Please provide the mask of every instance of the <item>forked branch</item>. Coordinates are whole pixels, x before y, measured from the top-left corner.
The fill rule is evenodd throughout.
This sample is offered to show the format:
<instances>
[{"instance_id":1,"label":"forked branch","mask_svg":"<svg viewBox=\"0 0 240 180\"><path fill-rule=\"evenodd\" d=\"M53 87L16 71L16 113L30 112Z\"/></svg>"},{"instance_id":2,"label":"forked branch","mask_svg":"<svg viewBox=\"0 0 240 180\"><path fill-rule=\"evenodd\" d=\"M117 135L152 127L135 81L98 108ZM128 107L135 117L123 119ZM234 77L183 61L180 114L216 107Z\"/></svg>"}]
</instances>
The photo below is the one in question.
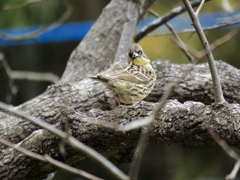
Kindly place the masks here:
<instances>
[{"instance_id":1,"label":"forked branch","mask_svg":"<svg viewBox=\"0 0 240 180\"><path fill-rule=\"evenodd\" d=\"M194 12L192 7L189 1L187 0L183 0L184 5L185 5L191 19L194 27L196 31L204 49L205 50L208 61L209 66L211 73L213 84L213 88L215 99L215 103L217 104L221 104L225 103L225 99L224 99L221 85L220 80L217 69L215 64L213 55L210 48L208 41L204 33L198 18L197 14Z\"/></svg>"}]
</instances>

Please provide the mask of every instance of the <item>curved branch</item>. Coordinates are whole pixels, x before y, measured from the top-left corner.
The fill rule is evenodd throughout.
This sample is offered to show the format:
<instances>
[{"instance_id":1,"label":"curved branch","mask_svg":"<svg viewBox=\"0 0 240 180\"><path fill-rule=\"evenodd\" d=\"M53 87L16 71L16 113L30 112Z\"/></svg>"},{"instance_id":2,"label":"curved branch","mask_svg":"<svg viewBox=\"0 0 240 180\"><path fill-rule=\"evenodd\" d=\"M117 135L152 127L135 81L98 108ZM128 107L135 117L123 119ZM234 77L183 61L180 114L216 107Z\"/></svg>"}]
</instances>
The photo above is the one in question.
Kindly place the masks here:
<instances>
[{"instance_id":1,"label":"curved branch","mask_svg":"<svg viewBox=\"0 0 240 180\"><path fill-rule=\"evenodd\" d=\"M141 30L135 35L134 40L136 42L138 42L149 33L162 25L163 25L175 17L182 13L186 11L186 10L185 6L180 6L173 9L168 13L161 17L155 20ZM194 0L190 2L192 6L193 7L197 7L201 2L201 0ZM204 1L207 2L211 0L209 0Z\"/></svg>"},{"instance_id":2,"label":"curved branch","mask_svg":"<svg viewBox=\"0 0 240 180\"><path fill-rule=\"evenodd\" d=\"M0 32L0 37L6 39L10 41L22 41L26 40L33 39L38 35L45 31L46 30L50 27L54 25L63 23L64 22L69 18L72 13L73 9L73 6L67 3L66 2L67 6L67 10L65 12L59 19L52 23L39 28L39 29L28 35L21 37L13 37L9 36L4 33Z\"/></svg>"},{"instance_id":3,"label":"curved branch","mask_svg":"<svg viewBox=\"0 0 240 180\"><path fill-rule=\"evenodd\" d=\"M204 0L202 0L203 3L201 3L196 13L194 12L192 7L188 0L183 0L184 5L185 5L191 19L193 23L193 25L196 31L204 49L206 53L206 58L207 56L209 66L211 73L213 84L214 93L215 99L215 103L218 104L222 104L226 102L223 96L222 89L219 76L218 73L215 63L213 55L208 41L204 33L197 15L200 10L204 2Z\"/></svg>"},{"instance_id":4,"label":"curved branch","mask_svg":"<svg viewBox=\"0 0 240 180\"><path fill-rule=\"evenodd\" d=\"M96 109L108 110L112 109L112 103L115 99L110 92L106 90L105 86L101 83L92 81L91 79L85 79L76 83L60 83L52 85L41 95L21 105L17 108L24 111L29 114L45 120L53 125L58 122L65 116L60 112L67 107L83 113L90 111L92 109ZM181 102L184 102L188 100L199 101L206 104L210 104L214 102L214 98L212 88L212 84L210 72L207 63L195 65L193 70L189 72L185 80L181 80L178 87L175 88L171 98L177 99ZM145 99L146 101L157 102L163 93L163 89L164 85L170 82L178 82L190 65L182 64L183 65L176 64L172 64L168 61L159 61L159 60L152 63L157 73L157 79L155 87L149 96ZM0 136L4 139L9 140L13 143L17 143L33 132L35 130L39 128L26 121L26 120L4 112L0 112ZM237 69L221 61L216 61L223 89L224 96L229 103L240 103L240 71Z\"/></svg>"},{"instance_id":5,"label":"curved branch","mask_svg":"<svg viewBox=\"0 0 240 180\"><path fill-rule=\"evenodd\" d=\"M159 112L155 121L151 132L149 141L154 144L165 143L181 143L187 145L211 145L215 143L209 135L206 127L211 127L223 139L230 145L238 145L240 138L239 130L240 128L240 106L237 104L233 104L220 108L214 108L210 105L205 105L199 102L188 101L182 104L176 100L169 100ZM91 122L81 121L82 117L99 120L107 124L113 122L115 123L126 124L150 115L158 104L158 103L141 102L130 106L120 106L113 110L109 111L104 111L96 109L80 115L73 113L69 116L70 126L73 136L89 145L99 152L103 153L105 157L112 159L119 163L123 163L130 160L132 155L128 153L133 151L138 140L140 133L138 129L128 132L123 132L97 124L91 124ZM54 167L48 165L22 156L11 148L6 148L1 155L2 158L0 162L3 165L0 169L0 177L2 180L11 179L12 176L16 178L16 174L20 168L22 173L20 178L24 179L31 176L31 172L34 172L41 177L48 172L54 170ZM36 153L47 153L57 159L62 160L58 145L59 141L56 137L44 130L40 130L33 133L27 137L21 142L21 146L27 149L32 150ZM74 165L85 158L81 154L66 146L66 151L71 155L65 160L69 165ZM9 172L13 169L11 176L6 177L7 168ZM61 129L60 122L56 126Z\"/></svg>"},{"instance_id":6,"label":"curved branch","mask_svg":"<svg viewBox=\"0 0 240 180\"><path fill-rule=\"evenodd\" d=\"M3 8L3 10L8 10L19 9L30 5L43 1L41 0L30 0L21 4L15 5L5 5Z\"/></svg>"},{"instance_id":7,"label":"curved branch","mask_svg":"<svg viewBox=\"0 0 240 180\"><path fill-rule=\"evenodd\" d=\"M113 99L103 84L86 79L76 83L62 83L60 82L49 87L46 92L16 108L26 112L26 113L42 119L52 124L61 129L65 120L69 121L71 132L74 137L92 147L103 154L106 158L113 158L119 163L123 163L130 160L133 151L140 135L139 129L127 132L116 131L116 128L108 127L104 124L112 124L127 123L150 115L158 103L142 101L129 106L120 106L111 111L111 102ZM204 124L207 123L222 137L228 144L235 145L239 144L240 136L239 131L240 109L239 104L231 104L220 109L216 109L209 105L193 101L201 101L207 103L213 102L212 83L209 69L207 63L203 63L195 66L185 79L180 82L178 87L174 91L172 98L176 98L181 101L193 100L183 104L175 100L168 101L164 107L159 113L149 140L153 143L172 143L177 142L190 145L195 145L212 144L212 140L208 135ZM59 146L60 140L46 130L42 130L25 119L19 117L4 111L0 111L0 136L5 139L15 143L21 142L21 146L40 154L45 153L61 161L63 157L59 151ZM0 168L0 179L10 178L8 172L19 172L19 168L26 167L23 174L19 175L11 173L14 177L21 179L31 176L34 172L39 178L55 170L54 167L21 155L12 149L1 146L2 151L1 156L0 163L5 165ZM157 60L153 65L157 73L157 82L152 94L145 100L152 101L158 100L162 94L164 85L169 82L174 82L179 80L184 72L190 65L182 65L172 64L167 61L161 61ZM229 102L240 102L240 71L232 66L220 61L216 62L222 82L224 95ZM83 159L82 153L77 152L67 146L66 150L70 155L66 161L69 165L74 165ZM15 170L5 169L10 167ZM124 143L124 147L120 142Z\"/></svg>"}]
</instances>

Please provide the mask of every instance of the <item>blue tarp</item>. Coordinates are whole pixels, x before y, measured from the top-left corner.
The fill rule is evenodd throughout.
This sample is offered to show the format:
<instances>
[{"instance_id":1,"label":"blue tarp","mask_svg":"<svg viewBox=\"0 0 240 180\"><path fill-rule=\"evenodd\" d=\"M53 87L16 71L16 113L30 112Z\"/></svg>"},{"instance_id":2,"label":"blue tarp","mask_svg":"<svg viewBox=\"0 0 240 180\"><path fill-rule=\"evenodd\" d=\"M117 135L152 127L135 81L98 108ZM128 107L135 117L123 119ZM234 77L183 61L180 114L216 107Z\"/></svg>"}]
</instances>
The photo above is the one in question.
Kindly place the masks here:
<instances>
[{"instance_id":1,"label":"blue tarp","mask_svg":"<svg viewBox=\"0 0 240 180\"><path fill-rule=\"evenodd\" d=\"M48 28L40 34L35 37L34 39L21 41L9 41L5 39L0 37L0 45L3 46L22 45L26 44L45 43L57 42L72 41L79 41L83 39L94 23L94 21L89 21L87 22L66 23L64 24L54 25ZM199 18L203 28L207 28L217 26L223 24L217 20L221 20L227 19L225 20L229 22L236 21L240 21L240 17L240 13L236 13L233 15L228 15L225 13L218 12L216 13L209 13L199 14ZM189 30L193 29L189 16L185 14L185 15L178 16L168 22L172 25L176 32L180 32L184 30ZM42 27L40 26L33 26L29 27L25 27L10 29L1 29L0 32L1 32L11 37L20 37L25 36L32 33ZM136 33L145 26L157 18L147 18L141 22L137 28ZM168 32L167 27L163 26L158 28L155 32L164 34ZM234 18L238 16L239 18Z\"/></svg>"}]
</instances>

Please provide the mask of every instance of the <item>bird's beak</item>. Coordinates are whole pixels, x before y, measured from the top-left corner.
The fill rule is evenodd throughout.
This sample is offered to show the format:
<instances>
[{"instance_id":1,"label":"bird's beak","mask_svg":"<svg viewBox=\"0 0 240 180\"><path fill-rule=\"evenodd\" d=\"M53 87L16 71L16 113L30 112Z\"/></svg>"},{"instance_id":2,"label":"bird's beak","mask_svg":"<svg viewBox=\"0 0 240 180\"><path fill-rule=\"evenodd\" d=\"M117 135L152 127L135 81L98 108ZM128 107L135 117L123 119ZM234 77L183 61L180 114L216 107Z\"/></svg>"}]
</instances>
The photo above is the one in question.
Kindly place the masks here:
<instances>
[{"instance_id":1,"label":"bird's beak","mask_svg":"<svg viewBox=\"0 0 240 180\"><path fill-rule=\"evenodd\" d=\"M139 55L138 53L134 51L132 54L132 58L134 59L140 56Z\"/></svg>"}]
</instances>

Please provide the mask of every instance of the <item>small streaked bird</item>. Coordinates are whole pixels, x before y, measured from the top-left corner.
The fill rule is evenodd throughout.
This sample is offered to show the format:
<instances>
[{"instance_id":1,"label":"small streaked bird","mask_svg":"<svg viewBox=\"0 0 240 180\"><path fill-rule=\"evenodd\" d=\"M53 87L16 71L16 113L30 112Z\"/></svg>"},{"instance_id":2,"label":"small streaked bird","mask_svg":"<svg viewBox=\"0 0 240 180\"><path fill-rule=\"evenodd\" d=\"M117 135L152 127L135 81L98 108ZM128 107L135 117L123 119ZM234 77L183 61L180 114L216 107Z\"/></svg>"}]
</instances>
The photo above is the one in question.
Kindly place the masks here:
<instances>
[{"instance_id":1,"label":"small streaked bird","mask_svg":"<svg viewBox=\"0 0 240 180\"><path fill-rule=\"evenodd\" d=\"M149 95L153 88L155 84L156 79L156 75L154 70L152 67L148 58L144 53L142 48L138 43L134 43L129 46L129 65L125 69L120 72L113 74L109 76L100 75L94 76L89 78L100 81L108 88L114 92L118 100L118 104L122 103L127 104L132 104L143 99Z\"/></svg>"}]
</instances>

